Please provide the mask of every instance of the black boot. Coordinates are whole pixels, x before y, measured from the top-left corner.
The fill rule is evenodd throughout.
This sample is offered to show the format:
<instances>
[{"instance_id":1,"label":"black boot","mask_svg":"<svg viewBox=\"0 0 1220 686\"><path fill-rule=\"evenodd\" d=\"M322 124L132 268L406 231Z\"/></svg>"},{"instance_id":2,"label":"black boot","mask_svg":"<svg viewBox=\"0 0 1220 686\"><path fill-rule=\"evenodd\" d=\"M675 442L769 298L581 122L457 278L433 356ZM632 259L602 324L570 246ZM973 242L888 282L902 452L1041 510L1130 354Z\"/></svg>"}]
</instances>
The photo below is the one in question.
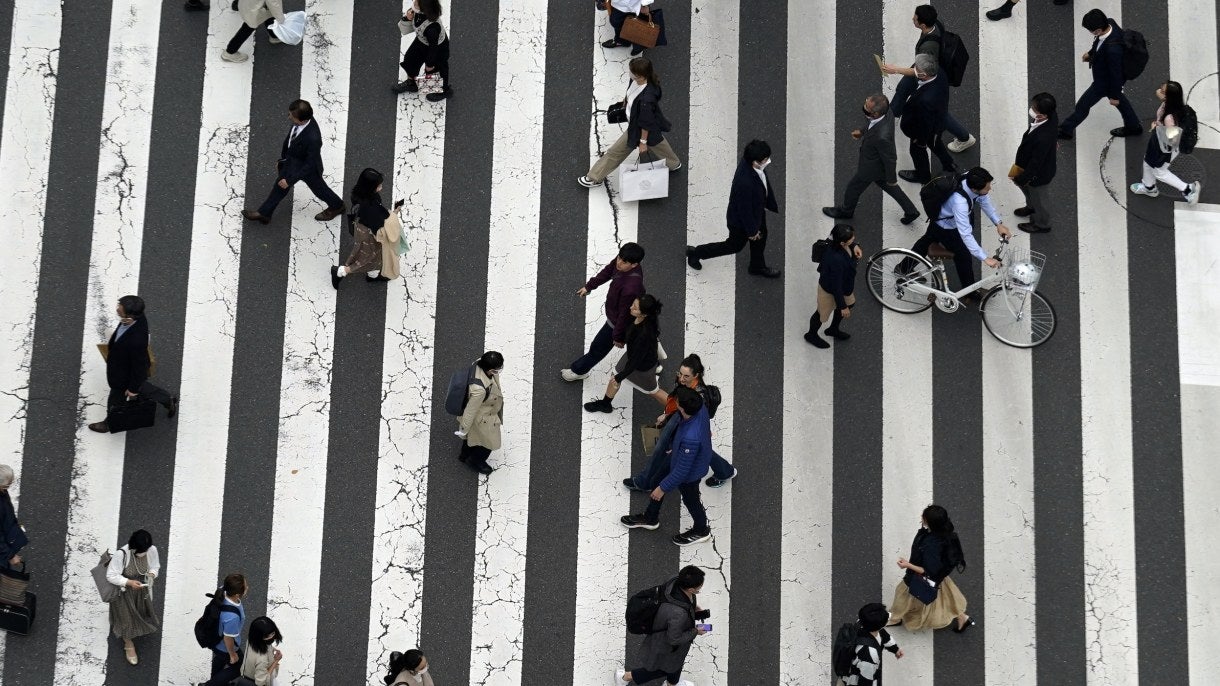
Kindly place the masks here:
<instances>
[{"instance_id":1,"label":"black boot","mask_svg":"<svg viewBox=\"0 0 1220 686\"><path fill-rule=\"evenodd\" d=\"M1003 5L993 10L988 11L985 16L990 20L995 21L1012 17L1012 10L1015 4L1009 0L1006 0Z\"/></svg>"},{"instance_id":2,"label":"black boot","mask_svg":"<svg viewBox=\"0 0 1220 686\"><path fill-rule=\"evenodd\" d=\"M816 347L822 349L829 348L830 344L818 335L818 330L821 325L819 314L815 311L810 318L810 324L809 331L804 336L805 340Z\"/></svg>"},{"instance_id":3,"label":"black boot","mask_svg":"<svg viewBox=\"0 0 1220 686\"><path fill-rule=\"evenodd\" d=\"M604 396L602 399L589 402L584 404L584 409L589 412L601 412L608 413L612 412L612 399Z\"/></svg>"},{"instance_id":4,"label":"black boot","mask_svg":"<svg viewBox=\"0 0 1220 686\"><path fill-rule=\"evenodd\" d=\"M840 310L836 310L832 318L832 321L830 325L826 330L826 334L838 340L846 340L850 338L851 335L838 329L841 323L843 318Z\"/></svg>"}]
</instances>

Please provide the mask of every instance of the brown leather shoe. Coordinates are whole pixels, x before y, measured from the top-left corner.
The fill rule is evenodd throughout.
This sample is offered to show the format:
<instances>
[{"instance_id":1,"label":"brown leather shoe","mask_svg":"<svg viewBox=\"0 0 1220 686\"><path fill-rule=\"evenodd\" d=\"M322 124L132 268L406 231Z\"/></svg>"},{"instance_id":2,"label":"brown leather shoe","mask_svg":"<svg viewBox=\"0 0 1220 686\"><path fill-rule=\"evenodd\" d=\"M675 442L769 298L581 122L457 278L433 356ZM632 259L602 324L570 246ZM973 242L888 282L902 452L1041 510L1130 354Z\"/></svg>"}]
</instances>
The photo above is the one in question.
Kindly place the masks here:
<instances>
[{"instance_id":1,"label":"brown leather shoe","mask_svg":"<svg viewBox=\"0 0 1220 686\"><path fill-rule=\"evenodd\" d=\"M89 424L88 427L91 431L102 433L108 433L109 431L108 424L104 421L98 422Z\"/></svg>"},{"instance_id":2,"label":"brown leather shoe","mask_svg":"<svg viewBox=\"0 0 1220 686\"><path fill-rule=\"evenodd\" d=\"M328 208L314 216L316 221L329 221L337 217L343 213L346 208L345 202L340 205L341 206Z\"/></svg>"},{"instance_id":3,"label":"brown leather shoe","mask_svg":"<svg viewBox=\"0 0 1220 686\"><path fill-rule=\"evenodd\" d=\"M263 225L269 224L270 218L262 215L257 211L243 209L241 213L244 218L251 221L257 221Z\"/></svg>"}]
</instances>

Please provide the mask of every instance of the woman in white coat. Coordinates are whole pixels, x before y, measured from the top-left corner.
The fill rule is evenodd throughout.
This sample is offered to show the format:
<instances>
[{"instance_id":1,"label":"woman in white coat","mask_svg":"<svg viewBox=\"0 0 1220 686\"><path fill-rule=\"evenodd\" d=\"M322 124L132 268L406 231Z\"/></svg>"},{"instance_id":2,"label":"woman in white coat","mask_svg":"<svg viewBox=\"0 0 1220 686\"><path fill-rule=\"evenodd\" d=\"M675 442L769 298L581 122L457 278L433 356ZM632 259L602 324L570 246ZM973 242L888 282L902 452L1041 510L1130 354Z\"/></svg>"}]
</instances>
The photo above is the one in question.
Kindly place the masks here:
<instances>
[{"instance_id":1,"label":"woman in white coat","mask_svg":"<svg viewBox=\"0 0 1220 686\"><path fill-rule=\"evenodd\" d=\"M230 62L243 62L249 59L249 55L238 51L242 46L255 32L259 26L268 26L273 19L281 24L285 22L282 0L235 0L234 8L240 13L243 23L223 51L221 56L223 60ZM274 44L281 42L272 33L269 37L269 41Z\"/></svg>"},{"instance_id":2,"label":"woman in white coat","mask_svg":"<svg viewBox=\"0 0 1220 686\"><path fill-rule=\"evenodd\" d=\"M110 623L113 634L123 640L127 660L132 666L139 663L133 639L159 631L159 624L152 600L152 585L160 570L159 554L148 531L141 529L132 534L127 545L123 546L113 555L107 570L107 581L121 589L120 595L109 604Z\"/></svg>"}]
</instances>

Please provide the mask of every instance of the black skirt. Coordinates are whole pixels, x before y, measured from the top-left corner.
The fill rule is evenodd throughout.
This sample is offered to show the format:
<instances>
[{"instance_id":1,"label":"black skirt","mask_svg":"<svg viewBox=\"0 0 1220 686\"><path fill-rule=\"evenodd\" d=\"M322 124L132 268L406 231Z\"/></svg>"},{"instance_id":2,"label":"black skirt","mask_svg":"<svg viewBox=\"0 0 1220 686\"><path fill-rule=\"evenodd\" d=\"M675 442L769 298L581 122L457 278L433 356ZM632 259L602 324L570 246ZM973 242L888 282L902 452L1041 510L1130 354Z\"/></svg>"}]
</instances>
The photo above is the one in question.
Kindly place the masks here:
<instances>
[{"instance_id":1,"label":"black skirt","mask_svg":"<svg viewBox=\"0 0 1220 686\"><path fill-rule=\"evenodd\" d=\"M1153 168L1158 168L1170 162L1171 158L1171 153L1163 152L1160 147L1159 142L1159 138L1155 130L1149 135L1147 149L1143 161Z\"/></svg>"}]
</instances>

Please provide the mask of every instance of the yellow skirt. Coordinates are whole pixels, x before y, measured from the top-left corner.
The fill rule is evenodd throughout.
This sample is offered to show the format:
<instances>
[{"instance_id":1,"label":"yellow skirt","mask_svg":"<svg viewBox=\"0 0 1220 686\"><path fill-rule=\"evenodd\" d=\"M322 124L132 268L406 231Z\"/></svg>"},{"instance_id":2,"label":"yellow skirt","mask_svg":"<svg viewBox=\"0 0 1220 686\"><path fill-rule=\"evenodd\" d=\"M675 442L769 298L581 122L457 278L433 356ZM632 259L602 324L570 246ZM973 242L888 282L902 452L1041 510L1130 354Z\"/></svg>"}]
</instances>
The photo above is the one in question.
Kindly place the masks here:
<instances>
[{"instance_id":1,"label":"yellow skirt","mask_svg":"<svg viewBox=\"0 0 1220 686\"><path fill-rule=\"evenodd\" d=\"M894 598L889 608L892 615L891 621L902 620L903 627L910 631L917 631L926 628L939 629L950 625L956 617L966 611L967 601L950 576L946 577L941 583L936 600L931 605L926 605L911 595L905 583L901 580L895 589Z\"/></svg>"}]
</instances>

